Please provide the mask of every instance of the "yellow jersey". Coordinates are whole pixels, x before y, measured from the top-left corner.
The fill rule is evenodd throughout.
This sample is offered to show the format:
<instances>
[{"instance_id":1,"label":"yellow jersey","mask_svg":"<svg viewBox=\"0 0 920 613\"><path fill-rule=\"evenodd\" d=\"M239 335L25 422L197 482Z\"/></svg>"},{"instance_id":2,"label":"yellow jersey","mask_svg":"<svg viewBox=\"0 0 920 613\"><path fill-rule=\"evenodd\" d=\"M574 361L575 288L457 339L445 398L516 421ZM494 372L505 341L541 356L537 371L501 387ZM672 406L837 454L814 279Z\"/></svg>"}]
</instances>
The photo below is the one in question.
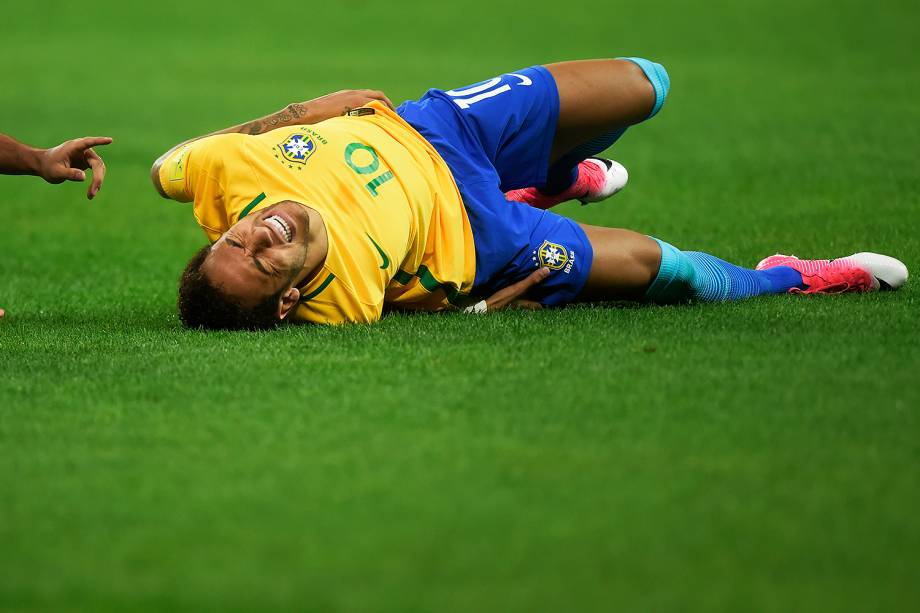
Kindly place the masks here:
<instances>
[{"instance_id":1,"label":"yellow jersey","mask_svg":"<svg viewBox=\"0 0 920 613\"><path fill-rule=\"evenodd\" d=\"M373 102L357 115L337 117L316 124L281 128L260 135L224 134L202 138L177 149L160 165L159 181L168 197L181 202L194 202L194 217L213 243L243 216L280 201L293 200L318 211L324 222L328 238L328 254L320 271L300 287L302 298L293 315L295 320L319 323L371 322L380 318L384 304L403 309L442 310L470 292L475 275L475 254L471 228L457 187L445 162L420 134L381 103Z\"/></svg>"}]
</instances>

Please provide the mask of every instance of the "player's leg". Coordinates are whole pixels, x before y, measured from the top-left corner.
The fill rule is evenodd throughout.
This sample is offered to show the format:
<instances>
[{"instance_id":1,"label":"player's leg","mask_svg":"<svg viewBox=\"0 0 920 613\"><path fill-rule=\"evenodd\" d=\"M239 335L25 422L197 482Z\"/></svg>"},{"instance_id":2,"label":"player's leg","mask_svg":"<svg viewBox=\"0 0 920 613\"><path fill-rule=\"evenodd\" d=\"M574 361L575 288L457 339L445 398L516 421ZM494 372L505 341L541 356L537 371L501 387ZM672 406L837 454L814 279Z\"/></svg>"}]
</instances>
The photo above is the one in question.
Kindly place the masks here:
<instances>
[{"instance_id":1,"label":"player's leg","mask_svg":"<svg viewBox=\"0 0 920 613\"><path fill-rule=\"evenodd\" d=\"M793 256L772 256L764 260L753 270L737 266L707 253L682 251L665 242L627 230L581 225L593 249L592 267L577 299L585 301L620 300L643 300L660 303L669 303L691 300L708 302L741 300L761 295L791 292L812 293L838 293L850 291L875 291L881 289L897 289L906 282L908 271L903 263L891 257L872 253L861 253L833 260L802 260Z\"/></svg>"},{"instance_id":2,"label":"player's leg","mask_svg":"<svg viewBox=\"0 0 920 613\"><path fill-rule=\"evenodd\" d=\"M550 161L555 164L574 151L581 149L590 155L598 153L604 149L586 149L585 145L605 137L607 148L630 126L641 122L657 113L663 104L669 89L669 78L661 65L639 58L629 59L606 59L563 62L544 66L555 80L559 97L559 113Z\"/></svg>"},{"instance_id":3,"label":"player's leg","mask_svg":"<svg viewBox=\"0 0 920 613\"><path fill-rule=\"evenodd\" d=\"M563 62L544 66L555 82L559 100L559 110L546 180L542 185L508 192L508 198L542 208L548 208L566 200L578 198L585 202L601 200L621 189L627 180L626 169L613 161L588 159L609 147L621 137L628 127L653 116L661 109L669 90L669 77L662 65L640 58L625 58Z\"/></svg>"},{"instance_id":4,"label":"player's leg","mask_svg":"<svg viewBox=\"0 0 920 613\"><path fill-rule=\"evenodd\" d=\"M763 294L783 293L795 289L804 289L804 275L786 261L766 270L752 270L739 267L705 253L681 251L668 244L630 230L583 225L551 212L542 212L518 203L509 204L525 222L529 213L540 216L530 235L530 245L501 270L492 285L482 288L485 296L523 278L535 268L550 268L550 275L539 285L530 290L529 297L549 307L575 301L607 301L626 300L671 303L691 300L706 301L739 300Z\"/></svg>"},{"instance_id":5,"label":"player's leg","mask_svg":"<svg viewBox=\"0 0 920 613\"><path fill-rule=\"evenodd\" d=\"M578 224L585 233L593 251L593 258L587 280L578 297L579 301L643 300L647 290L654 280L659 270L661 259L661 250L656 242L647 236L630 230Z\"/></svg>"},{"instance_id":6,"label":"player's leg","mask_svg":"<svg viewBox=\"0 0 920 613\"><path fill-rule=\"evenodd\" d=\"M688 300L709 301L741 300L759 295L784 293L796 288L804 288L802 274L788 266L779 266L765 270L753 270L740 267L705 253L681 251L667 243L627 230L582 225L594 251L591 271L578 299L585 301L620 300L644 300L661 303L670 303Z\"/></svg>"}]
</instances>

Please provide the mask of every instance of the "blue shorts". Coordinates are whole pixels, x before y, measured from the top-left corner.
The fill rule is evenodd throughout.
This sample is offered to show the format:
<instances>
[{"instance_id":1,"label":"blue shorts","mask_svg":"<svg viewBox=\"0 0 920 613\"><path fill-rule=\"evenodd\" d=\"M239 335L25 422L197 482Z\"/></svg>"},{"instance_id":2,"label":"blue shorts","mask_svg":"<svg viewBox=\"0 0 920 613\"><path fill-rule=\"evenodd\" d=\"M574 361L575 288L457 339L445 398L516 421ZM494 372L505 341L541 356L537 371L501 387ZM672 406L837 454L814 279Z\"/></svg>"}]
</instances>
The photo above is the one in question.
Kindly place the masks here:
<instances>
[{"instance_id":1,"label":"blue shorts","mask_svg":"<svg viewBox=\"0 0 920 613\"><path fill-rule=\"evenodd\" d=\"M540 266L547 266L551 271L549 278L531 290L527 297L548 306L572 302L585 284L593 258L593 250L583 230L570 219L520 203L505 200L504 191L545 184L559 112L559 98L554 79L544 67L536 66L454 90L430 89L419 101L407 101L397 109L398 113L432 144L448 164L461 194L471 225L476 251L476 274L472 293L473 297L484 297L525 277Z\"/></svg>"}]
</instances>

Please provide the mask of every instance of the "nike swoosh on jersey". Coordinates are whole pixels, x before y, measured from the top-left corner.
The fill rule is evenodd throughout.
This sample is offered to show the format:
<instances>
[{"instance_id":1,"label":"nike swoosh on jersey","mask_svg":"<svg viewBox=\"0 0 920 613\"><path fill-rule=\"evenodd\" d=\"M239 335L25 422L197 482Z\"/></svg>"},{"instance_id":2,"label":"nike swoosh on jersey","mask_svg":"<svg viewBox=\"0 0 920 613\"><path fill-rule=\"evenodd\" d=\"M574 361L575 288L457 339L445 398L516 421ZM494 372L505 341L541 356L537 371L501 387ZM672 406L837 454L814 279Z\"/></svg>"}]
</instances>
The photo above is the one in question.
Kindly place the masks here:
<instances>
[{"instance_id":1,"label":"nike swoosh on jersey","mask_svg":"<svg viewBox=\"0 0 920 613\"><path fill-rule=\"evenodd\" d=\"M379 268L383 270L389 268L390 260L386 253L383 250L370 235L366 233L369 239L382 257L383 259L382 265Z\"/></svg>"}]
</instances>

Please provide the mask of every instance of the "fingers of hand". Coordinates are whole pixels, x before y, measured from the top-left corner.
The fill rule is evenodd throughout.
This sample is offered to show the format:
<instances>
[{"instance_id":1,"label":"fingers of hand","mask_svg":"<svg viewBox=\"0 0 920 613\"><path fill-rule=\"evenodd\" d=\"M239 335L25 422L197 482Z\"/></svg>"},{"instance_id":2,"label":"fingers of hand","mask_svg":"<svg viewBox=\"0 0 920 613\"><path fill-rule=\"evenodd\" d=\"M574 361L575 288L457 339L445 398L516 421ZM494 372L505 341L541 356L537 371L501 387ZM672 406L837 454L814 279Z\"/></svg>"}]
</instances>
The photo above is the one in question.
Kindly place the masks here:
<instances>
[{"instance_id":1,"label":"fingers of hand","mask_svg":"<svg viewBox=\"0 0 920 613\"><path fill-rule=\"evenodd\" d=\"M102 185L106 172L106 168L104 163L100 156L91 149L87 149L85 153L86 162L92 170L93 176L92 182L88 189L87 194L88 199L93 199L100 189Z\"/></svg>"},{"instance_id":2,"label":"fingers of hand","mask_svg":"<svg viewBox=\"0 0 920 613\"><path fill-rule=\"evenodd\" d=\"M380 101L392 110L395 110L394 106L387 96L383 92L378 90L365 89L363 90L357 90L352 93L357 95L360 100L355 103L356 106L361 106L373 101Z\"/></svg>"},{"instance_id":3,"label":"fingers of hand","mask_svg":"<svg viewBox=\"0 0 920 613\"><path fill-rule=\"evenodd\" d=\"M71 165L69 158L55 155L45 163L41 172L42 177L50 183L57 184L66 181L82 182L85 178L85 174L82 169L75 165Z\"/></svg>"},{"instance_id":4,"label":"fingers of hand","mask_svg":"<svg viewBox=\"0 0 920 613\"><path fill-rule=\"evenodd\" d=\"M534 301L522 299L520 300L516 300L511 303L510 308L516 309L533 310L540 310L544 307L541 303Z\"/></svg>"},{"instance_id":5,"label":"fingers of hand","mask_svg":"<svg viewBox=\"0 0 920 613\"><path fill-rule=\"evenodd\" d=\"M544 281L549 277L551 272L549 268L543 267L530 274L529 277L524 282L530 281L529 287L536 285Z\"/></svg>"},{"instance_id":6,"label":"fingers of hand","mask_svg":"<svg viewBox=\"0 0 920 613\"><path fill-rule=\"evenodd\" d=\"M394 106L390 100L382 91L374 90L369 90L369 95L374 99L384 103L386 106L392 110L395 110Z\"/></svg>"},{"instance_id":7,"label":"fingers of hand","mask_svg":"<svg viewBox=\"0 0 920 613\"><path fill-rule=\"evenodd\" d=\"M545 280L550 275L550 269L543 267L534 271L524 279L510 286L507 290L513 290L513 298L516 298L526 293L529 289Z\"/></svg>"},{"instance_id":8,"label":"fingers of hand","mask_svg":"<svg viewBox=\"0 0 920 613\"><path fill-rule=\"evenodd\" d=\"M509 286L497 292L486 301L490 310L497 310L503 308L512 302L518 299L534 286L542 282L549 276L550 272L548 268L543 267L533 272L524 279Z\"/></svg>"},{"instance_id":9,"label":"fingers of hand","mask_svg":"<svg viewBox=\"0 0 920 613\"><path fill-rule=\"evenodd\" d=\"M69 142L74 144L74 149L85 150L95 146L100 146L109 144L112 142L112 138L108 137L82 137Z\"/></svg>"},{"instance_id":10,"label":"fingers of hand","mask_svg":"<svg viewBox=\"0 0 920 613\"><path fill-rule=\"evenodd\" d=\"M342 108L349 110L363 106L373 101L380 101L392 110L395 110L394 106L387 96L382 92L378 90L364 89L357 90L344 90L338 91L308 102L303 104L310 104L315 105L320 104L329 106L337 111Z\"/></svg>"},{"instance_id":11,"label":"fingers of hand","mask_svg":"<svg viewBox=\"0 0 920 613\"><path fill-rule=\"evenodd\" d=\"M108 137L83 137L64 142L53 150L57 158L71 160L74 166L78 166L78 163L82 161L86 151L95 146L106 145L111 143L112 139ZM82 168L86 168L85 164Z\"/></svg>"},{"instance_id":12,"label":"fingers of hand","mask_svg":"<svg viewBox=\"0 0 920 613\"><path fill-rule=\"evenodd\" d=\"M42 167L40 173L43 179L52 184L58 184L68 180L79 181L80 179L72 172L75 170L62 163L52 163Z\"/></svg>"},{"instance_id":13,"label":"fingers of hand","mask_svg":"<svg viewBox=\"0 0 920 613\"><path fill-rule=\"evenodd\" d=\"M84 171L80 169L76 168L66 168L64 171L63 179L76 182L81 182L85 180L86 176Z\"/></svg>"}]
</instances>

